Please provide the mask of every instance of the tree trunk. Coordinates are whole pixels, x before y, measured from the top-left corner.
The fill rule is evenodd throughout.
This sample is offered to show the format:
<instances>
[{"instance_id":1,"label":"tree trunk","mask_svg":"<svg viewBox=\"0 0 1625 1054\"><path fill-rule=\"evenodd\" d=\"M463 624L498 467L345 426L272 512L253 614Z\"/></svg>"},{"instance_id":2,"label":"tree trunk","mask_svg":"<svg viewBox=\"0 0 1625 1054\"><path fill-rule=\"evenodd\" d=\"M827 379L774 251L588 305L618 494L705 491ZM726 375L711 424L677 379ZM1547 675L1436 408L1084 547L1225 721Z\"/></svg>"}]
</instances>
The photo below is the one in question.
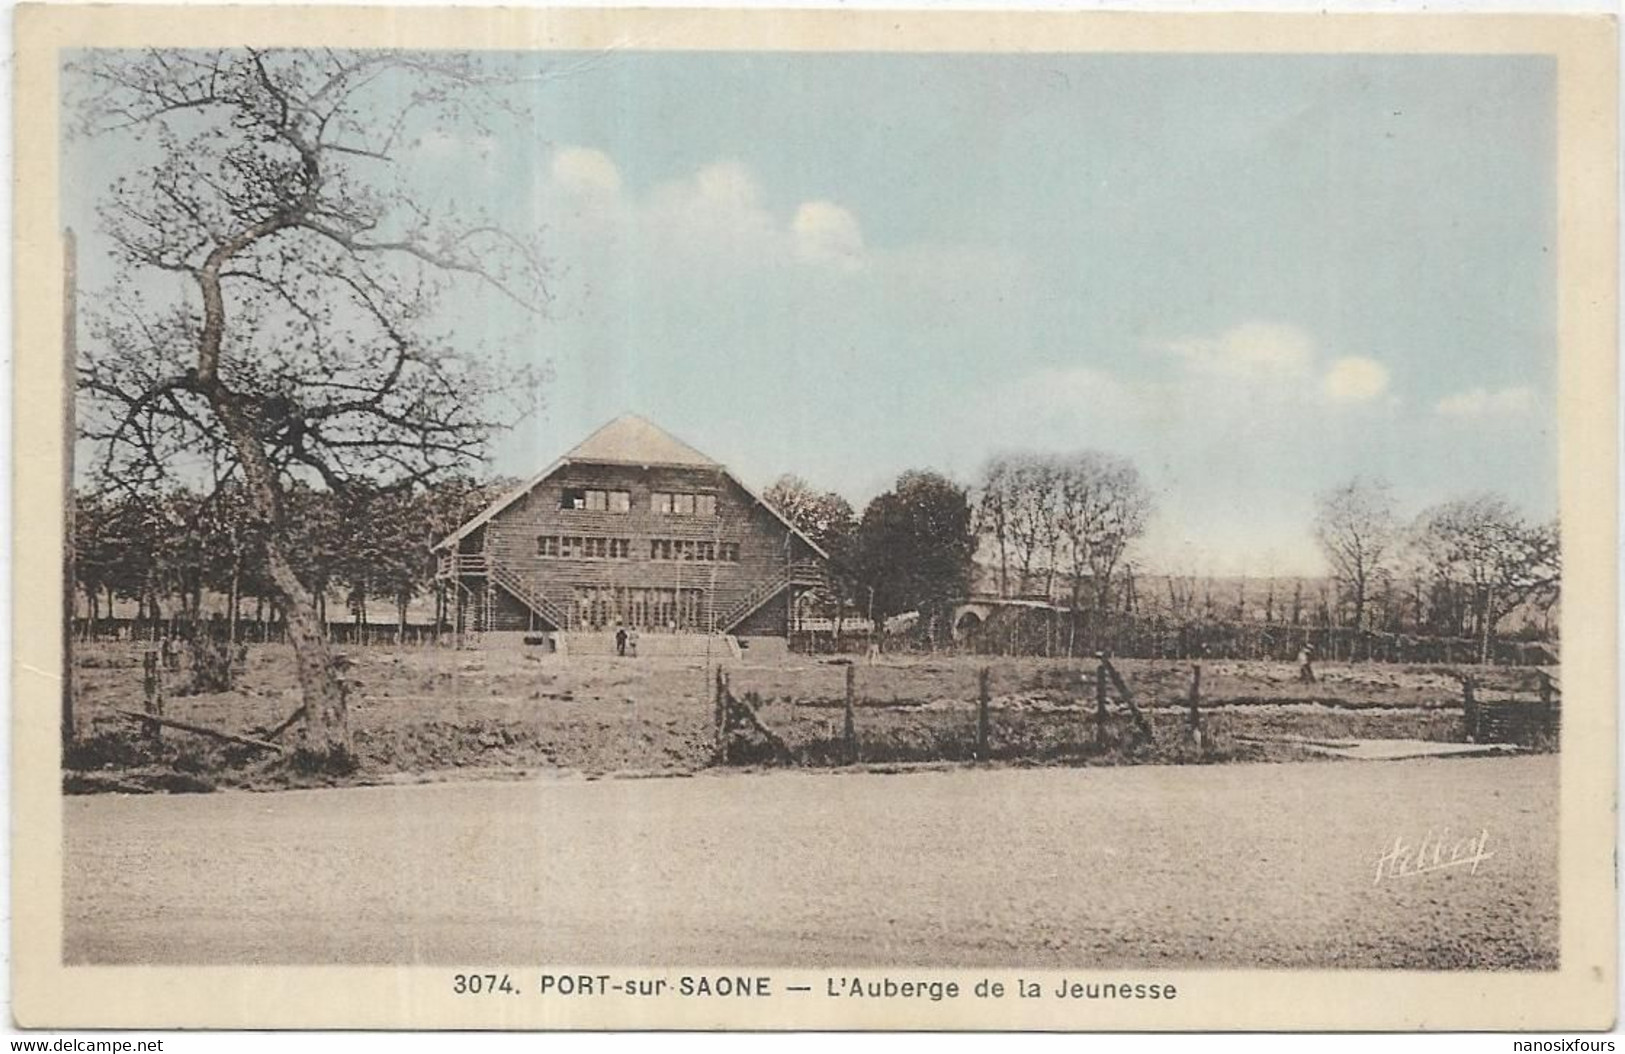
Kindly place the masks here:
<instances>
[{"instance_id":1,"label":"tree trunk","mask_svg":"<svg viewBox=\"0 0 1625 1054\"><path fill-rule=\"evenodd\" d=\"M1363 634L1365 621L1364 616L1366 604L1366 583L1363 575L1355 584L1355 617L1354 621L1355 641L1360 640ZM1354 649L1354 643L1350 644L1350 660L1353 661L1356 657Z\"/></svg>"},{"instance_id":2,"label":"tree trunk","mask_svg":"<svg viewBox=\"0 0 1625 1054\"><path fill-rule=\"evenodd\" d=\"M298 677L305 706L305 750L338 762L348 758L351 748L345 700L333 670L326 637L317 615L312 595L299 580L286 554L280 529L268 532L266 547L270 578L283 598L282 607L288 639L294 650Z\"/></svg>"},{"instance_id":3,"label":"tree trunk","mask_svg":"<svg viewBox=\"0 0 1625 1054\"><path fill-rule=\"evenodd\" d=\"M234 554L228 601L228 644L234 647L237 641L240 601L241 553Z\"/></svg>"},{"instance_id":4,"label":"tree trunk","mask_svg":"<svg viewBox=\"0 0 1625 1054\"><path fill-rule=\"evenodd\" d=\"M998 530L998 538L1000 554L1000 578L999 597L1008 599L1009 593L1008 587L1009 569L1009 563L1007 537L1005 528L1001 521Z\"/></svg>"},{"instance_id":5,"label":"tree trunk","mask_svg":"<svg viewBox=\"0 0 1625 1054\"><path fill-rule=\"evenodd\" d=\"M311 591L300 581L288 557L281 496L271 464L236 399L214 376L213 364L204 358L208 371L198 370L214 409L237 451L255 516L266 525L266 559L269 576L281 598L289 640L293 647L305 713L304 750L327 763L349 764L351 746L344 695L333 670L329 650ZM209 287L205 285L206 309L216 309L219 301L209 304ZM206 350L209 338L206 331L204 339ZM218 285L212 290L218 299Z\"/></svg>"}]
</instances>

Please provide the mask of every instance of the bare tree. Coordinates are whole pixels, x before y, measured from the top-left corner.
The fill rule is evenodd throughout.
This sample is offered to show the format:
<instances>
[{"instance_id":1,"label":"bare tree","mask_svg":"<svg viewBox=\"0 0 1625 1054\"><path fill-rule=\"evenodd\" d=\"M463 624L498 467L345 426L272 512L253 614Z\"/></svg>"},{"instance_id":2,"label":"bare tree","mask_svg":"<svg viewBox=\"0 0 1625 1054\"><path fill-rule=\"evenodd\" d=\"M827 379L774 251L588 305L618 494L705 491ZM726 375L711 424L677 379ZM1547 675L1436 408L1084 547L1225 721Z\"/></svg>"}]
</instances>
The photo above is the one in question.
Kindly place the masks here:
<instances>
[{"instance_id":1,"label":"bare tree","mask_svg":"<svg viewBox=\"0 0 1625 1054\"><path fill-rule=\"evenodd\" d=\"M983 469L976 509L976 528L978 537L990 537L998 553L999 569L999 597L1009 597L1009 586L1011 509L1014 505L1013 482L1014 464L1009 456L997 456L990 460Z\"/></svg>"},{"instance_id":2,"label":"bare tree","mask_svg":"<svg viewBox=\"0 0 1625 1054\"><path fill-rule=\"evenodd\" d=\"M545 276L534 237L520 238L479 217L459 218L422 202L400 164L434 120L465 126L490 109L498 82L483 58L383 52L223 50L89 52L69 65L66 83L80 134L116 138L122 172L100 197L99 218L124 270L115 293L91 321L94 339L79 361L81 432L99 445L99 476L131 488L152 487L211 458L243 485L296 656L306 715L305 750L347 764L348 720L312 592L294 569L284 498L289 482L304 479L335 490L363 477L385 487L409 487L483 456L490 431L503 423L493 393L510 393L520 414L535 400L539 376L490 369L434 329L442 298L468 280L494 291L526 313L538 310Z\"/></svg>"},{"instance_id":3,"label":"bare tree","mask_svg":"<svg viewBox=\"0 0 1625 1054\"><path fill-rule=\"evenodd\" d=\"M1029 592L1033 578L1038 574L1046 575L1046 597L1052 589L1055 561L1061 536L1060 523L1060 475L1054 458L1032 454L1008 456L1004 482L1009 496L1006 511L1007 532L1019 572L1019 593Z\"/></svg>"},{"instance_id":4,"label":"bare tree","mask_svg":"<svg viewBox=\"0 0 1625 1054\"><path fill-rule=\"evenodd\" d=\"M1352 624L1356 631L1364 630L1366 608L1371 589L1392 549L1396 533L1394 505L1387 483L1357 477L1351 482L1319 496L1315 528L1316 538L1332 569L1335 578L1350 594L1354 608Z\"/></svg>"},{"instance_id":5,"label":"bare tree","mask_svg":"<svg viewBox=\"0 0 1625 1054\"><path fill-rule=\"evenodd\" d=\"M1150 509L1150 499L1133 466L1122 458L1087 450L1056 462L1054 472L1059 481L1058 531L1065 544L1065 566L1068 573L1074 630L1086 585L1089 589L1092 610L1103 616L1111 611L1111 594L1115 573L1130 543L1144 532Z\"/></svg>"},{"instance_id":6,"label":"bare tree","mask_svg":"<svg viewBox=\"0 0 1625 1054\"><path fill-rule=\"evenodd\" d=\"M1092 607L1099 612L1109 611L1115 573L1130 544L1144 532L1151 512L1151 498L1132 463L1122 458L1089 450L1058 462L1056 473L1060 480L1059 527L1067 548L1067 562L1074 608L1081 603L1085 584L1090 586Z\"/></svg>"}]
</instances>

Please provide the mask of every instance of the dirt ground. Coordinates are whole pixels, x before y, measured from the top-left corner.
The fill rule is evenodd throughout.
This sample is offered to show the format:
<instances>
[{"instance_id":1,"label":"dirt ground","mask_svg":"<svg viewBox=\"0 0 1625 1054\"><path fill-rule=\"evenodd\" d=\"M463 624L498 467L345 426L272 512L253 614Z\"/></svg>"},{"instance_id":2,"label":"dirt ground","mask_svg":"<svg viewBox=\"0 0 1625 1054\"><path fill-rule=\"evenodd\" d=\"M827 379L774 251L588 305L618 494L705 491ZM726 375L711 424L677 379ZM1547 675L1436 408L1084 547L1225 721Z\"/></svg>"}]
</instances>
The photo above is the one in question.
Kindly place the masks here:
<instances>
[{"instance_id":1,"label":"dirt ground","mask_svg":"<svg viewBox=\"0 0 1625 1054\"><path fill-rule=\"evenodd\" d=\"M139 726L109 708L143 709L141 647L127 643L80 646L74 678L81 744L67 758L65 786L71 791L201 790L522 776L540 771L665 774L694 772L710 764L714 750L713 668L698 660L550 656L531 650L457 650L429 647L348 649L349 704L358 771L347 776L303 775L282 759L170 729L156 747L142 738ZM1298 684L1292 663L1213 661L1202 666L1202 707L1213 750L1188 758L1170 746L1162 753L1091 756L1094 706L1093 661L890 656L855 668L860 759L874 763L967 759L974 747L978 669L990 667L991 756L1008 761L1081 763L1206 760L1289 760L1302 756L1289 746L1259 746L1253 736L1461 739L1461 688L1451 668L1369 664L1321 665L1318 684ZM845 665L792 654L778 661L726 665L731 691L756 709L764 724L797 749L800 764L834 764L843 721ZM231 692L188 696L186 670L166 675L165 716L253 736L280 723L300 705L291 654L284 646L253 646ZM1191 671L1186 663L1122 660L1119 669L1165 745L1180 740ZM1480 699L1534 694L1532 670L1476 668ZM1126 713L1114 703L1109 731L1119 738L1128 727ZM297 743L297 726L281 738Z\"/></svg>"},{"instance_id":2,"label":"dirt ground","mask_svg":"<svg viewBox=\"0 0 1625 1054\"><path fill-rule=\"evenodd\" d=\"M1085 968L1182 966L1455 969L1554 969L1558 959L1558 758L1540 757L1130 768L969 768L889 774L832 770L760 773L712 771L690 779L538 778L517 782L304 790L275 795L102 795L65 804L64 960L70 963L215 964L591 963L618 966L771 964L807 968L911 965ZM1378 868L1397 848L1429 867ZM1450 854L1465 840L1483 849L1476 862Z\"/></svg>"}]
</instances>

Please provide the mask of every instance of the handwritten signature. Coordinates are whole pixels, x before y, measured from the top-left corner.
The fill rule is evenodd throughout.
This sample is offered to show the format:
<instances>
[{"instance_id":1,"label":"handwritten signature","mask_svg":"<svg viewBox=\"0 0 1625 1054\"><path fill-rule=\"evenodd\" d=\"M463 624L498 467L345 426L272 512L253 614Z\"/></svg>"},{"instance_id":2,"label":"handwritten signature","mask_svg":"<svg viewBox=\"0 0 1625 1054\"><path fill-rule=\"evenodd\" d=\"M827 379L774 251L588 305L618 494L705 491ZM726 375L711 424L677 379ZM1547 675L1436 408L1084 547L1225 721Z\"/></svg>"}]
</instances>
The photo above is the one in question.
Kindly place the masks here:
<instances>
[{"instance_id":1,"label":"handwritten signature","mask_svg":"<svg viewBox=\"0 0 1625 1054\"><path fill-rule=\"evenodd\" d=\"M1476 836L1454 838L1447 827L1436 836L1430 829L1417 843L1397 835L1392 847L1377 858L1374 885L1389 879L1408 877L1464 866L1476 875L1480 864L1496 855L1488 849L1488 829L1482 829Z\"/></svg>"}]
</instances>

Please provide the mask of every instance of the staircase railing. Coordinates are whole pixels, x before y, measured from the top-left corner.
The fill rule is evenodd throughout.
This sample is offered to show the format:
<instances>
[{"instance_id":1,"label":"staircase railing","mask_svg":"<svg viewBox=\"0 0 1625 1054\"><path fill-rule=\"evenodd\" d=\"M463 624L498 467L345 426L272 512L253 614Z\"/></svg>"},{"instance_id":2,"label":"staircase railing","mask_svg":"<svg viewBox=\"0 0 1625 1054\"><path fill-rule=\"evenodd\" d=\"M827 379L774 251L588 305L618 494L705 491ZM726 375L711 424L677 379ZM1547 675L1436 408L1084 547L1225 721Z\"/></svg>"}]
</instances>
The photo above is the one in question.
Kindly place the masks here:
<instances>
[{"instance_id":1,"label":"staircase railing","mask_svg":"<svg viewBox=\"0 0 1625 1054\"><path fill-rule=\"evenodd\" d=\"M566 615L554 601L542 590L534 585L524 575L493 559L488 561L490 581L500 586L557 629L567 629Z\"/></svg>"},{"instance_id":2,"label":"staircase railing","mask_svg":"<svg viewBox=\"0 0 1625 1054\"><path fill-rule=\"evenodd\" d=\"M799 561L790 565L788 576L789 582L797 585L816 586L825 586L829 580L826 568L821 564L815 561Z\"/></svg>"},{"instance_id":3,"label":"staircase railing","mask_svg":"<svg viewBox=\"0 0 1625 1054\"><path fill-rule=\"evenodd\" d=\"M755 588L731 608L717 622L718 631L726 633L731 632L735 627L774 597L792 584L793 576L788 569L775 578L767 580Z\"/></svg>"},{"instance_id":4,"label":"staircase railing","mask_svg":"<svg viewBox=\"0 0 1625 1054\"><path fill-rule=\"evenodd\" d=\"M444 579L454 579L465 575L482 576L488 573L489 561L485 553L441 553L438 558L437 577Z\"/></svg>"}]
</instances>

